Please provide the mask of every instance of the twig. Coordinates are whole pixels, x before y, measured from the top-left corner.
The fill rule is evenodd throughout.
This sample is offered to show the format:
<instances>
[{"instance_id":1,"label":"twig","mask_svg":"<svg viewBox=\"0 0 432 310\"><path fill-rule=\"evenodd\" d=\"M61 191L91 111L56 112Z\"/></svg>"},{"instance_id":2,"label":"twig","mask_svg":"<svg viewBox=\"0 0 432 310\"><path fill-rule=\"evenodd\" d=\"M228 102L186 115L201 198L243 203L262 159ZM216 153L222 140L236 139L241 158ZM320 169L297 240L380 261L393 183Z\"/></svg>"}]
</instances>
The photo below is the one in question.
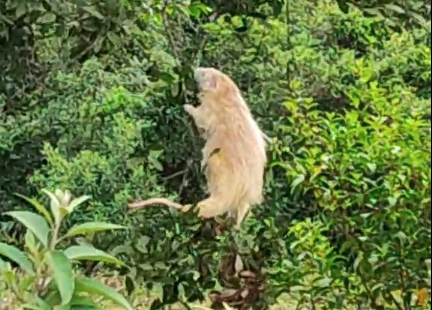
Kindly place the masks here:
<instances>
[{"instance_id":1,"label":"twig","mask_svg":"<svg viewBox=\"0 0 432 310\"><path fill-rule=\"evenodd\" d=\"M192 162L193 163L191 159L189 159L187 163L187 167L183 176L182 182L179 189L179 196L180 196L185 186L186 186L188 173L190 170L192 166Z\"/></svg>"},{"instance_id":2,"label":"twig","mask_svg":"<svg viewBox=\"0 0 432 310\"><path fill-rule=\"evenodd\" d=\"M170 1L166 0L164 0L164 5L161 12L163 22L168 38L168 40L175 58L175 60L178 66L182 66L181 65L179 54L176 47L174 38L171 32L170 26L168 20L166 11L168 7Z\"/></svg>"},{"instance_id":3,"label":"twig","mask_svg":"<svg viewBox=\"0 0 432 310\"><path fill-rule=\"evenodd\" d=\"M180 171L179 171L164 178L163 177L163 181L166 181L176 177L187 173L188 172L188 168L185 169Z\"/></svg>"}]
</instances>

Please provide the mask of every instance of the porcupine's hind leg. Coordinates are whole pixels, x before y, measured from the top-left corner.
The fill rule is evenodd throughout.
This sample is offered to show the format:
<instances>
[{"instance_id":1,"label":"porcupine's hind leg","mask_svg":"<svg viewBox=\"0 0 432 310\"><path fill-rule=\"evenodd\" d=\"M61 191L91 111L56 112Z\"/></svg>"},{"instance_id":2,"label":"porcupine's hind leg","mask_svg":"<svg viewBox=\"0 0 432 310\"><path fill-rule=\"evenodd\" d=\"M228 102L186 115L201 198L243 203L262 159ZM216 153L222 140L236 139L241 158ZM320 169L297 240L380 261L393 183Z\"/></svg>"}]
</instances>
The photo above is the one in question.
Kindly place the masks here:
<instances>
[{"instance_id":1,"label":"porcupine's hind leg","mask_svg":"<svg viewBox=\"0 0 432 310\"><path fill-rule=\"evenodd\" d=\"M222 199L219 198L214 196L210 196L210 197L201 201L197 204L198 210L198 216L204 218L213 218L224 214L230 211L230 207L224 204Z\"/></svg>"},{"instance_id":2,"label":"porcupine's hind leg","mask_svg":"<svg viewBox=\"0 0 432 310\"><path fill-rule=\"evenodd\" d=\"M237 209L234 214L231 215L235 218L235 223L234 228L238 230L241 228L241 225L245 219L248 214L249 211L251 207L250 203L242 202L238 205Z\"/></svg>"}]
</instances>

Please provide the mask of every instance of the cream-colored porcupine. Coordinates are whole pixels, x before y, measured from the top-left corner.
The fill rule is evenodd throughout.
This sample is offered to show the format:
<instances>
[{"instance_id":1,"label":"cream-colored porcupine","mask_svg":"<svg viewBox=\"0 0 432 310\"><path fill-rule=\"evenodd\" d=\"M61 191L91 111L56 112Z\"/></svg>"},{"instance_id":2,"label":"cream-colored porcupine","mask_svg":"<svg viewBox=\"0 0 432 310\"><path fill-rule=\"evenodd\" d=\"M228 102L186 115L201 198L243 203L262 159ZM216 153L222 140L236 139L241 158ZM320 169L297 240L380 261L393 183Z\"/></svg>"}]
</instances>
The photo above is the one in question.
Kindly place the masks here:
<instances>
[{"instance_id":1,"label":"cream-colored porcupine","mask_svg":"<svg viewBox=\"0 0 432 310\"><path fill-rule=\"evenodd\" d=\"M237 86L227 75L216 69L199 67L195 72L195 77L200 90L199 97L201 104L197 107L187 104L183 106L187 113L192 116L197 127L202 130L206 143L202 151L202 163L208 184L209 197L196 204L199 209L198 215L204 218L211 218L228 212L236 221L236 225L238 229L252 206L258 204L262 201L262 197L264 178L264 170L266 163L266 137L254 119ZM155 204L162 204L180 209L185 212L190 209L191 205L183 206L163 198L155 198L130 204L130 208L140 208Z\"/></svg>"}]
</instances>

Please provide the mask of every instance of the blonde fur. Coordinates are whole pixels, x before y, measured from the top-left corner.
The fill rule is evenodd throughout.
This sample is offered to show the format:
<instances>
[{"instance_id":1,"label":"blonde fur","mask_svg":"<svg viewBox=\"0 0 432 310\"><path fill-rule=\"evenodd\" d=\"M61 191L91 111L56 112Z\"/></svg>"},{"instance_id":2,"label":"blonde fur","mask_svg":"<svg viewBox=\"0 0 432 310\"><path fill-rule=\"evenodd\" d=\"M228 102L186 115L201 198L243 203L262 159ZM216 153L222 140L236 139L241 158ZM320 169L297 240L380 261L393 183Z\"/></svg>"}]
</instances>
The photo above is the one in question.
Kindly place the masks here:
<instances>
[{"instance_id":1,"label":"blonde fur","mask_svg":"<svg viewBox=\"0 0 432 310\"><path fill-rule=\"evenodd\" d=\"M206 219L228 213L236 219L236 227L239 228L251 207L262 202L262 196L266 159L266 137L254 119L237 86L227 75L216 69L199 67L195 72L195 78L200 89L199 98L201 103L197 108L190 105L184 105L185 111L192 116L197 127L202 130L206 143L202 151L202 163L208 184L209 198L197 203L199 210L198 215ZM134 203L128 206L135 209L154 204L162 204L179 209L184 212L190 209L190 205L183 206L163 198L155 198Z\"/></svg>"}]
</instances>

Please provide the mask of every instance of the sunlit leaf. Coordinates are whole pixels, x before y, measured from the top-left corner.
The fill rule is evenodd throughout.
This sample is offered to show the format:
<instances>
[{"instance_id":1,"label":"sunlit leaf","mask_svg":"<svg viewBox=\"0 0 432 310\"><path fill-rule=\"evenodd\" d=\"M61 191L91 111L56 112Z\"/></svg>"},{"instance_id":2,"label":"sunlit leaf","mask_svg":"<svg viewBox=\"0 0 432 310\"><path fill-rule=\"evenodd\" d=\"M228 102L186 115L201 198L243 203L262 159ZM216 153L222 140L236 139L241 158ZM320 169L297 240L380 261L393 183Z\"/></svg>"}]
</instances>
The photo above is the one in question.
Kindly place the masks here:
<instances>
[{"instance_id":1,"label":"sunlit leaf","mask_svg":"<svg viewBox=\"0 0 432 310\"><path fill-rule=\"evenodd\" d=\"M90 246L80 245L78 246L72 246L64 251L65 255L71 260L88 260L93 261L110 263L122 266L126 265L120 260L109 254Z\"/></svg>"},{"instance_id":2,"label":"sunlit leaf","mask_svg":"<svg viewBox=\"0 0 432 310\"><path fill-rule=\"evenodd\" d=\"M73 275L72 270L72 266L70 261L64 253L60 251L55 251L51 252L46 252L45 257L47 263L53 273L54 279L56 283L62 299L62 305L65 305L69 303L73 295L75 288L75 284Z\"/></svg>"},{"instance_id":3,"label":"sunlit leaf","mask_svg":"<svg viewBox=\"0 0 432 310\"><path fill-rule=\"evenodd\" d=\"M301 175L298 175L292 183L291 186L291 193L293 193L293 192L297 186L305 180L305 175L303 174L299 174Z\"/></svg>"},{"instance_id":4,"label":"sunlit leaf","mask_svg":"<svg viewBox=\"0 0 432 310\"><path fill-rule=\"evenodd\" d=\"M394 4L385 4L384 6L388 9L398 13L401 14L405 14L405 10L403 9L399 6Z\"/></svg>"},{"instance_id":5,"label":"sunlit leaf","mask_svg":"<svg viewBox=\"0 0 432 310\"><path fill-rule=\"evenodd\" d=\"M37 211L43 215L49 224L52 224L53 222L51 215L47 209L35 199L27 197L23 195L16 193L15 194L15 195L27 201L33 206L37 209Z\"/></svg>"},{"instance_id":6,"label":"sunlit leaf","mask_svg":"<svg viewBox=\"0 0 432 310\"><path fill-rule=\"evenodd\" d=\"M4 213L14 218L20 222L35 235L36 238L46 247L48 247L48 235L50 230L46 220L41 216L32 212L26 211L11 211Z\"/></svg>"},{"instance_id":7,"label":"sunlit leaf","mask_svg":"<svg viewBox=\"0 0 432 310\"><path fill-rule=\"evenodd\" d=\"M102 231L120 229L126 229L126 227L119 225L102 222L86 222L88 223L79 224L72 227L64 236L64 238L79 235L85 235L89 233L101 232Z\"/></svg>"},{"instance_id":8,"label":"sunlit leaf","mask_svg":"<svg viewBox=\"0 0 432 310\"><path fill-rule=\"evenodd\" d=\"M131 310L133 309L129 302L125 298L112 288L94 280L85 278L87 279L76 279L76 292L84 292L101 296L112 301L114 303L126 309Z\"/></svg>"},{"instance_id":9,"label":"sunlit leaf","mask_svg":"<svg viewBox=\"0 0 432 310\"><path fill-rule=\"evenodd\" d=\"M45 194L49 196L50 200L50 206L52 215L53 213L54 219L56 224L59 224L61 221L60 205L60 201L58 199L54 194L49 191L45 189L42 189L42 190Z\"/></svg>"},{"instance_id":10,"label":"sunlit leaf","mask_svg":"<svg viewBox=\"0 0 432 310\"><path fill-rule=\"evenodd\" d=\"M33 303L35 304L26 304L24 305L24 309L44 310L52 310L51 306L43 300L36 296L33 296Z\"/></svg>"},{"instance_id":11,"label":"sunlit leaf","mask_svg":"<svg viewBox=\"0 0 432 310\"><path fill-rule=\"evenodd\" d=\"M48 12L44 14L37 19L37 23L45 24L52 23L56 20L56 16L55 14L51 12Z\"/></svg>"},{"instance_id":12,"label":"sunlit leaf","mask_svg":"<svg viewBox=\"0 0 432 310\"><path fill-rule=\"evenodd\" d=\"M37 249L36 242L34 235L30 230L27 230L25 236L25 245L30 252L32 253L36 253Z\"/></svg>"},{"instance_id":13,"label":"sunlit leaf","mask_svg":"<svg viewBox=\"0 0 432 310\"><path fill-rule=\"evenodd\" d=\"M70 303L71 307L71 310L73 309L80 310L97 310L101 309L102 310L104 308L101 308L89 297L75 294L72 299Z\"/></svg>"},{"instance_id":14,"label":"sunlit leaf","mask_svg":"<svg viewBox=\"0 0 432 310\"><path fill-rule=\"evenodd\" d=\"M0 255L6 257L19 265L21 269L32 275L34 274L33 264L26 255L26 254L14 246L3 243L0 242Z\"/></svg>"},{"instance_id":15,"label":"sunlit leaf","mask_svg":"<svg viewBox=\"0 0 432 310\"><path fill-rule=\"evenodd\" d=\"M104 16L93 6L82 6L81 8L90 14L94 17L95 17L101 20L104 20Z\"/></svg>"},{"instance_id":16,"label":"sunlit leaf","mask_svg":"<svg viewBox=\"0 0 432 310\"><path fill-rule=\"evenodd\" d=\"M92 196L85 195L80 197L79 197L72 200L67 207L67 209L70 211L68 212L73 212L75 208L84 202L92 198L90 197Z\"/></svg>"}]
</instances>

